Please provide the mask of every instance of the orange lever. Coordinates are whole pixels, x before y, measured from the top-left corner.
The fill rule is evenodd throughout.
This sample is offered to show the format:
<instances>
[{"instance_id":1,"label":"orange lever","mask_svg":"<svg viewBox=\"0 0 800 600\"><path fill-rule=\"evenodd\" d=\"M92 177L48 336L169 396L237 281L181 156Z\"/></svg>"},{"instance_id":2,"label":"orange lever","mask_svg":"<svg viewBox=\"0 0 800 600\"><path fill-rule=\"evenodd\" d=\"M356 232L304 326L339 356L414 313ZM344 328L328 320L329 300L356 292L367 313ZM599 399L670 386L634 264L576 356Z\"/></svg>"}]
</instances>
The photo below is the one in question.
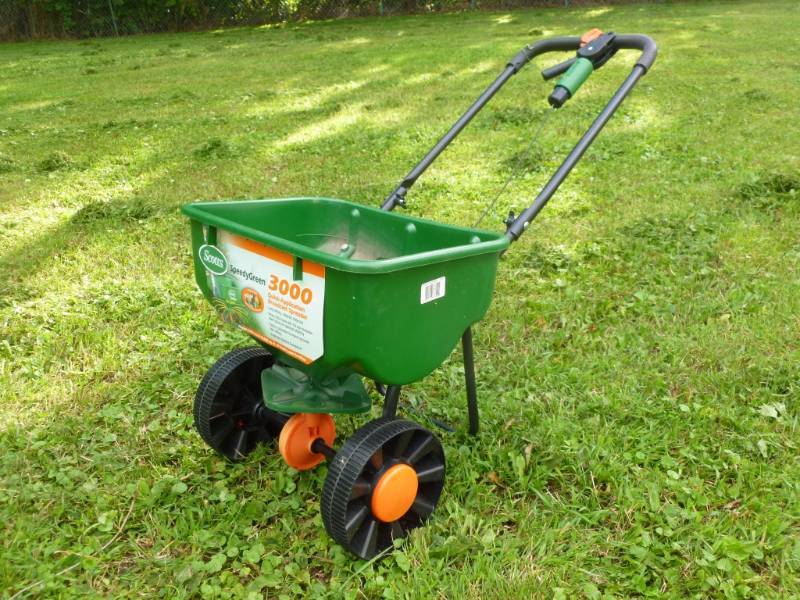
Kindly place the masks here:
<instances>
[{"instance_id":1,"label":"orange lever","mask_svg":"<svg viewBox=\"0 0 800 600\"><path fill-rule=\"evenodd\" d=\"M594 28L589 30L582 35L580 39L580 46L582 47L584 46L604 33L603 31L597 28Z\"/></svg>"}]
</instances>

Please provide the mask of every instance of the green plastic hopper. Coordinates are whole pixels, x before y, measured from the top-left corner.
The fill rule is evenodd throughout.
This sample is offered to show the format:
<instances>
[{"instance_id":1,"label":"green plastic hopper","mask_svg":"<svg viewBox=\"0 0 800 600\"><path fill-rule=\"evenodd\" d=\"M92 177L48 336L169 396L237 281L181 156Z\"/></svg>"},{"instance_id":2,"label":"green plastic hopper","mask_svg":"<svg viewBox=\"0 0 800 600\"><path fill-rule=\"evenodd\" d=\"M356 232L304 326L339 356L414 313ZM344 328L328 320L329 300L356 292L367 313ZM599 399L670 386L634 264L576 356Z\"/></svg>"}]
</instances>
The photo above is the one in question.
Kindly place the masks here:
<instances>
[{"instance_id":1,"label":"green plastic hopper","mask_svg":"<svg viewBox=\"0 0 800 600\"><path fill-rule=\"evenodd\" d=\"M231 282L215 286L215 278L239 274L239 287L250 285L266 299L267 311L280 300L268 287L297 296L289 306L302 310L300 293L312 280L325 289L320 327L301 321L305 338L304 343L321 347L321 356L306 356L290 341L277 342L272 322L280 330L283 322L271 321L243 306L228 307L240 326L269 348L282 361L320 382L338 378L346 388L348 376L354 372L386 384L407 384L425 377L446 359L466 329L485 315L491 300L499 256L510 244L503 234L452 226L324 197L292 199L194 203L183 207L183 212L191 218L196 280L206 298L218 306L231 301ZM239 244L284 261L290 256L291 268L267 260L264 268L242 268L232 263L228 272L218 276L228 258L215 258L221 240L233 233ZM274 265L279 275L273 278L269 265ZM224 288L225 299L214 292Z\"/></svg>"}]
</instances>

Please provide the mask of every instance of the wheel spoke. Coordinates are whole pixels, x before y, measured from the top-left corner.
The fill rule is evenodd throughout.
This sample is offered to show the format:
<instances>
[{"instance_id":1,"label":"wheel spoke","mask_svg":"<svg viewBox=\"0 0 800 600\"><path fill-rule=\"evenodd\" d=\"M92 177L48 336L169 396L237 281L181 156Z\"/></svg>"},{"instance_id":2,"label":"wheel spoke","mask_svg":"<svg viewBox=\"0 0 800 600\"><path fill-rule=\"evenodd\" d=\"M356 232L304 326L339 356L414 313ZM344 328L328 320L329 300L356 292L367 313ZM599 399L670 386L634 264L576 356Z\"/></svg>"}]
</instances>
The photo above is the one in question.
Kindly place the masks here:
<instances>
[{"instance_id":1,"label":"wheel spoke","mask_svg":"<svg viewBox=\"0 0 800 600\"><path fill-rule=\"evenodd\" d=\"M413 510L409 510L399 521L401 525L406 533L411 530L418 527L422 524L422 520Z\"/></svg>"},{"instance_id":2,"label":"wheel spoke","mask_svg":"<svg viewBox=\"0 0 800 600\"><path fill-rule=\"evenodd\" d=\"M245 430L241 430L238 434L235 443L232 454L234 458L242 458L246 455L247 451L247 443L248 435Z\"/></svg>"},{"instance_id":3,"label":"wheel spoke","mask_svg":"<svg viewBox=\"0 0 800 600\"><path fill-rule=\"evenodd\" d=\"M380 469L383 465L383 449L379 448L370 458L370 462L376 471Z\"/></svg>"},{"instance_id":4,"label":"wheel spoke","mask_svg":"<svg viewBox=\"0 0 800 600\"><path fill-rule=\"evenodd\" d=\"M408 446L408 444L414 436L414 431L404 431L390 442L388 446L390 449L387 453L387 455L393 458L400 458L403 454Z\"/></svg>"},{"instance_id":5,"label":"wheel spoke","mask_svg":"<svg viewBox=\"0 0 800 600\"><path fill-rule=\"evenodd\" d=\"M417 469L417 476L419 484L425 483L442 481L445 473L445 466L440 463L434 463L434 464Z\"/></svg>"},{"instance_id":6,"label":"wheel spoke","mask_svg":"<svg viewBox=\"0 0 800 600\"><path fill-rule=\"evenodd\" d=\"M236 372L234 372L226 379L224 384L220 388L220 395L224 395L227 399L227 402L233 405L237 404L238 399L241 397L242 385Z\"/></svg>"},{"instance_id":7,"label":"wheel spoke","mask_svg":"<svg viewBox=\"0 0 800 600\"><path fill-rule=\"evenodd\" d=\"M410 431L405 431L398 436L392 441L391 447L391 451L387 454L393 458L400 458L408 447L408 444L414 436L414 430Z\"/></svg>"},{"instance_id":8,"label":"wheel spoke","mask_svg":"<svg viewBox=\"0 0 800 600\"><path fill-rule=\"evenodd\" d=\"M359 506L348 508L345 525L345 532L348 540L352 540L358 530L369 513L369 509L366 505L362 504Z\"/></svg>"},{"instance_id":9,"label":"wheel spoke","mask_svg":"<svg viewBox=\"0 0 800 600\"><path fill-rule=\"evenodd\" d=\"M251 409L258 403L262 401L261 394L252 389L251 386L243 387L242 394L242 405L247 407ZM258 391L260 392L260 387Z\"/></svg>"},{"instance_id":10,"label":"wheel spoke","mask_svg":"<svg viewBox=\"0 0 800 600\"><path fill-rule=\"evenodd\" d=\"M214 448L221 448L223 443L235 428L235 423L229 418L227 418L223 421L222 421L216 431L212 435L212 440Z\"/></svg>"},{"instance_id":11,"label":"wheel spoke","mask_svg":"<svg viewBox=\"0 0 800 600\"><path fill-rule=\"evenodd\" d=\"M269 368L271 361L255 360L250 360L246 366L246 377L243 373L243 379L249 383L258 382L260 388L261 374L265 368Z\"/></svg>"},{"instance_id":12,"label":"wheel spoke","mask_svg":"<svg viewBox=\"0 0 800 600\"><path fill-rule=\"evenodd\" d=\"M219 394L211 406L210 413L214 415L223 414L229 413L233 407L233 403L229 401L220 401L220 396Z\"/></svg>"},{"instance_id":13,"label":"wheel spoke","mask_svg":"<svg viewBox=\"0 0 800 600\"><path fill-rule=\"evenodd\" d=\"M392 523L384 522L378 522L378 539L376 548L376 552L380 552L392 545L393 540L392 527Z\"/></svg>"},{"instance_id":14,"label":"wheel spoke","mask_svg":"<svg viewBox=\"0 0 800 600\"><path fill-rule=\"evenodd\" d=\"M364 477L359 477L353 486L350 496L350 500L362 497L370 493L372 489L371 485Z\"/></svg>"},{"instance_id":15,"label":"wheel spoke","mask_svg":"<svg viewBox=\"0 0 800 600\"><path fill-rule=\"evenodd\" d=\"M390 526L390 531L392 540L397 539L403 538L406 536L406 532L399 520L391 523Z\"/></svg>"},{"instance_id":16,"label":"wheel spoke","mask_svg":"<svg viewBox=\"0 0 800 600\"><path fill-rule=\"evenodd\" d=\"M410 463L415 464L423 457L436 448L436 440L431 433L423 432L422 435L418 436L417 437L405 452L404 457Z\"/></svg>"},{"instance_id":17,"label":"wheel spoke","mask_svg":"<svg viewBox=\"0 0 800 600\"><path fill-rule=\"evenodd\" d=\"M370 558L374 555L377 543L378 535L378 522L374 519L370 517L362 527L359 535L358 554L362 557L366 557Z\"/></svg>"},{"instance_id":18,"label":"wheel spoke","mask_svg":"<svg viewBox=\"0 0 800 600\"><path fill-rule=\"evenodd\" d=\"M230 416L235 420L242 418L247 419L252 416L252 411L245 407L240 407L235 411L230 413Z\"/></svg>"},{"instance_id":19,"label":"wheel spoke","mask_svg":"<svg viewBox=\"0 0 800 600\"><path fill-rule=\"evenodd\" d=\"M420 495L418 495L411 507L413 511L423 519L427 518L434 510L434 505L430 503L427 499Z\"/></svg>"}]
</instances>

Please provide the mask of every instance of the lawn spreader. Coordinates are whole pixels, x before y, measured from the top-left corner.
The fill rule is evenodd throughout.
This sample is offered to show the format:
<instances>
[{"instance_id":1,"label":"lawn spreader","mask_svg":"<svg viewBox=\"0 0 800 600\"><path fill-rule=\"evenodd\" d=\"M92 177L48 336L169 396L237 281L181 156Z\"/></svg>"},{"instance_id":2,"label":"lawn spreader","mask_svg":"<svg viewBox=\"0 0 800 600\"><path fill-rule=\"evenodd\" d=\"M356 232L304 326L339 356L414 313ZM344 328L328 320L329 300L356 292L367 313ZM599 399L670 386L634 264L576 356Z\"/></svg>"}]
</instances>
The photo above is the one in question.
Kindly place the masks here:
<instances>
[{"instance_id":1,"label":"lawn spreader","mask_svg":"<svg viewBox=\"0 0 800 600\"><path fill-rule=\"evenodd\" d=\"M230 351L209 368L197 391L194 406L195 425L206 444L230 460L241 460L259 444L276 439L286 464L303 471L330 460L320 503L325 528L337 542L364 560L376 556L429 518L441 497L445 476L445 457L441 443L430 430L396 415L402 386L418 381L436 369L462 340L469 433L478 432L478 410L471 326L483 318L491 302L498 260L537 216L656 57L656 44L645 35L623 35L592 30L580 37L552 37L522 48L496 79L377 208L329 198L297 198L250 201L191 203L182 209L190 217L196 282L223 319L250 335L259 345ZM576 51L575 57L541 71L545 80L561 76L548 99L552 108L559 108L574 95L588 76L624 48L642 51L630 73L528 208L506 219L504 233L452 226L391 212L405 205L407 192L427 168L511 77L535 57L550 52ZM383 400L382 416L363 425L336 451L334 414L368 412L372 401L363 380L371 380Z\"/></svg>"}]
</instances>

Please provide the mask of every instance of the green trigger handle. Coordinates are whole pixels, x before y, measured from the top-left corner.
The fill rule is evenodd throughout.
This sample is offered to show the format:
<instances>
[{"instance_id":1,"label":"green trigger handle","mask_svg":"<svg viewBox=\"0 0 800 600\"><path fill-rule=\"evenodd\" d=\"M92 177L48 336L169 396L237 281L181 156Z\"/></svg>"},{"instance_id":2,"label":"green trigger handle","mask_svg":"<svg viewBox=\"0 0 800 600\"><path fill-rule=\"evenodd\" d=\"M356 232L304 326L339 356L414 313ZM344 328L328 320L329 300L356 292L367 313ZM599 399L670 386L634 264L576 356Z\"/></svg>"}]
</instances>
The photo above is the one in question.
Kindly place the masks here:
<instances>
[{"instance_id":1,"label":"green trigger handle","mask_svg":"<svg viewBox=\"0 0 800 600\"><path fill-rule=\"evenodd\" d=\"M548 99L549 103L555 108L559 108L576 93L581 86L595 70L600 68L616 53L617 49L615 42L616 35L612 32L605 33L597 29L593 29L582 36L580 40L581 44L574 58L543 71L544 79L549 79L563 73Z\"/></svg>"},{"instance_id":2,"label":"green trigger handle","mask_svg":"<svg viewBox=\"0 0 800 600\"><path fill-rule=\"evenodd\" d=\"M561 77L558 81L554 90L548 99L551 105L557 108L564 104L568 99L574 96L583 83L587 80L594 70L594 66L589 59L580 57L576 59L565 73Z\"/></svg>"}]
</instances>

